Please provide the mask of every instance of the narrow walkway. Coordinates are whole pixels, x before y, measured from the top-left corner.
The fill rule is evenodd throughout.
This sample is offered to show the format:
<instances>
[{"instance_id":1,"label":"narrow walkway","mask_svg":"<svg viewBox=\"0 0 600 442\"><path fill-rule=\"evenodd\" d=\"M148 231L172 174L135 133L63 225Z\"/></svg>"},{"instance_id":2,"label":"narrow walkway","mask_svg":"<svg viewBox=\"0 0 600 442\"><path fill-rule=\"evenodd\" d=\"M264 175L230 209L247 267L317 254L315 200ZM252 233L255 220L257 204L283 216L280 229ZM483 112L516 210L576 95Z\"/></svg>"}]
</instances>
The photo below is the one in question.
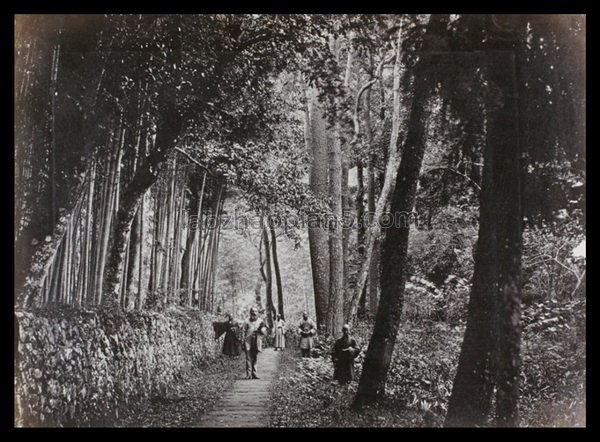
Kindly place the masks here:
<instances>
[{"instance_id":1,"label":"narrow walkway","mask_svg":"<svg viewBox=\"0 0 600 442\"><path fill-rule=\"evenodd\" d=\"M223 393L212 410L203 416L197 426L202 427L266 427L269 423L269 403L270 387L278 369L281 353L269 348L262 351L258 356L257 373L260 379L256 380L247 380L242 377L246 374L242 369L240 377L229 390Z\"/></svg>"}]
</instances>

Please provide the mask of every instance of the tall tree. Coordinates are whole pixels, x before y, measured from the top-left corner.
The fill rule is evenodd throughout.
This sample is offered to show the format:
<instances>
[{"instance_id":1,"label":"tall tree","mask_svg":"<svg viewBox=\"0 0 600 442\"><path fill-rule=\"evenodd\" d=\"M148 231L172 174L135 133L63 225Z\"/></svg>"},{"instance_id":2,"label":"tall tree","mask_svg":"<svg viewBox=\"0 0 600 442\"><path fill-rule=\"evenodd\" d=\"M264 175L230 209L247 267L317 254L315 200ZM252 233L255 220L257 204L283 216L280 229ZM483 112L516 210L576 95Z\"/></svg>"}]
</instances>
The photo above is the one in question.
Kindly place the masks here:
<instances>
[{"instance_id":1,"label":"tall tree","mask_svg":"<svg viewBox=\"0 0 600 442\"><path fill-rule=\"evenodd\" d=\"M518 426L518 393L520 362L520 325L522 230L521 178L522 174L517 87L516 38L520 24L515 27L515 33L503 31L500 35L492 16L487 16L488 46L485 56L486 75L491 89L486 101L487 135L485 148L478 245L466 329L456 376L446 418L446 426L466 426L485 425L490 417L494 387L496 387L496 415L498 425Z\"/></svg>"},{"instance_id":2,"label":"tall tree","mask_svg":"<svg viewBox=\"0 0 600 442\"><path fill-rule=\"evenodd\" d=\"M273 300L272 285L272 275L271 252L271 247L269 239L268 231L265 218L261 214L262 244L264 245L265 255L266 277L266 305L267 323L269 328L272 328L275 320L276 311Z\"/></svg>"},{"instance_id":3,"label":"tall tree","mask_svg":"<svg viewBox=\"0 0 600 442\"><path fill-rule=\"evenodd\" d=\"M318 198L323 199L327 196L328 190L327 147L328 139L326 129L326 122L318 102L317 88L308 88L307 93L307 109L305 115L305 138L308 150L311 154L309 185L311 190ZM317 212L309 213L308 231L316 315L316 320L319 327L325 326L329 301L329 258L328 231L321 213Z\"/></svg>"},{"instance_id":4,"label":"tall tree","mask_svg":"<svg viewBox=\"0 0 600 442\"><path fill-rule=\"evenodd\" d=\"M269 216L269 228L271 236L272 253L273 261L277 291L277 313L284 319L284 301L282 283L280 270L277 249L277 238L274 226L272 221Z\"/></svg>"},{"instance_id":5,"label":"tall tree","mask_svg":"<svg viewBox=\"0 0 600 442\"><path fill-rule=\"evenodd\" d=\"M347 290L349 275L349 265L350 253L349 249L350 231L350 224L346 219L350 214L350 203L351 205L349 184L350 154L351 145L347 141L349 137L347 129L340 126L335 136L340 137L341 149L342 163L341 184L342 210L342 240L343 262L343 305L346 306L348 290ZM347 53L343 84L344 91L349 95L350 89L350 82L353 71L355 49L353 41L355 37L354 32L351 31L348 35L347 48Z\"/></svg>"},{"instance_id":6,"label":"tall tree","mask_svg":"<svg viewBox=\"0 0 600 442\"><path fill-rule=\"evenodd\" d=\"M343 260L342 193L342 155L340 137L336 136L329 147L329 195L331 203L331 216L328 221L329 235L329 256L330 260L329 271L329 297L326 332L332 335L340 332L344 322L344 264ZM340 131L339 126L335 130Z\"/></svg>"},{"instance_id":7,"label":"tall tree","mask_svg":"<svg viewBox=\"0 0 600 442\"><path fill-rule=\"evenodd\" d=\"M449 15L432 15L428 24L417 63L414 68L414 91L407 131L408 130L391 205L391 213L406 218L396 220L397 227L390 228L386 233L383 245L381 277L381 296L374 326L353 406L358 407L371 403L384 395L385 383L400 323L403 301L403 294L407 277L407 255L410 226L410 214L413 210L421 165L425 149L427 104L431 93L434 61L432 52L446 49L445 36Z\"/></svg>"},{"instance_id":8,"label":"tall tree","mask_svg":"<svg viewBox=\"0 0 600 442\"><path fill-rule=\"evenodd\" d=\"M380 282L379 274L380 252L380 242L378 236L374 241L371 262L368 271L368 282L365 294L365 307L371 315L375 315L377 310ZM367 207L369 216L374 216L376 208L377 182L375 178L375 168L374 170L375 156L374 152L369 154L367 169ZM371 122L371 91L370 89L365 92L364 119L366 141L370 151L373 149L373 132ZM364 242L365 233L362 234Z\"/></svg>"}]
</instances>

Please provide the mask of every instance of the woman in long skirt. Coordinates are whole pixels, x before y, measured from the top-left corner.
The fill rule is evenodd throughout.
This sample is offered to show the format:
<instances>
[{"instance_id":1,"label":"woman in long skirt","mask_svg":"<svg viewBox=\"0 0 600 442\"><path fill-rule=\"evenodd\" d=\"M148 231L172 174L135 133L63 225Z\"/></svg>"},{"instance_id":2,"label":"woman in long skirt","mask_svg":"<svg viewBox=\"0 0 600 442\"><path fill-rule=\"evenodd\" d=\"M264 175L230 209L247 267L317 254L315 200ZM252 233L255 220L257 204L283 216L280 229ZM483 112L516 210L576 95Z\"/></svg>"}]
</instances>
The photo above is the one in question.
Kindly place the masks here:
<instances>
[{"instance_id":1,"label":"woman in long skirt","mask_svg":"<svg viewBox=\"0 0 600 442\"><path fill-rule=\"evenodd\" d=\"M283 350L285 347L285 323L281 315L277 315L276 325L275 346L275 351L279 350Z\"/></svg>"},{"instance_id":2,"label":"woman in long skirt","mask_svg":"<svg viewBox=\"0 0 600 442\"><path fill-rule=\"evenodd\" d=\"M242 345L240 337L241 333L241 329L239 323L235 320L233 318L231 314L227 314L227 321L223 322L214 322L213 325L215 332L215 339L219 339L225 333L225 337L223 343L223 348L222 350L223 354L230 356L237 356L241 354L242 350Z\"/></svg>"}]
</instances>

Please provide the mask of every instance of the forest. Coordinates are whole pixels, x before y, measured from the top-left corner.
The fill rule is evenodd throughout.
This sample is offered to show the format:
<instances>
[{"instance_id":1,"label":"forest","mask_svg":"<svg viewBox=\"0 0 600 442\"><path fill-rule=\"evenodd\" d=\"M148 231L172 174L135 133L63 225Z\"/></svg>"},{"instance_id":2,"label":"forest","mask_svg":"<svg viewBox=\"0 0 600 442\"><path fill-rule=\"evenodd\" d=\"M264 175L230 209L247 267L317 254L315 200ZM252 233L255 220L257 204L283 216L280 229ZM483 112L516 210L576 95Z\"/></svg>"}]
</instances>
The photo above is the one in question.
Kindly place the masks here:
<instances>
[{"instance_id":1,"label":"forest","mask_svg":"<svg viewBox=\"0 0 600 442\"><path fill-rule=\"evenodd\" d=\"M203 426L201 418L241 382L242 359L223 356L211 325L229 315L243 322L253 306L268 327L263 353L266 377L253 384L266 403L262 424L272 427L509 427L586 426L586 15L544 14L142 14L64 15L15 15L14 293L15 313L15 426ZM344 386L334 382L331 352L346 323L358 347L355 380ZM305 311L318 329L309 358L300 358L297 328ZM279 316L286 323L286 351L271 352Z\"/></svg>"}]
</instances>

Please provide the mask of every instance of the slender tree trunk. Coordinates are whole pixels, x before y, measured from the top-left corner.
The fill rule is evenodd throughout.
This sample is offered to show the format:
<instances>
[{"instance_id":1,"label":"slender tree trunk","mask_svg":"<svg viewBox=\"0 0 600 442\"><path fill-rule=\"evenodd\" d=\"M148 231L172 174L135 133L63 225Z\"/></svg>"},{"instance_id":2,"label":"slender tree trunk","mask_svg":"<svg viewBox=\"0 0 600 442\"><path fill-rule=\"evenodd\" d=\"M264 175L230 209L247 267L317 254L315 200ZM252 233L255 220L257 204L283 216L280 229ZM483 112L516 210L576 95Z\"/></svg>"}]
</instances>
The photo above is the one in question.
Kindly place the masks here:
<instances>
[{"instance_id":1,"label":"slender tree trunk","mask_svg":"<svg viewBox=\"0 0 600 442\"><path fill-rule=\"evenodd\" d=\"M416 196L417 185L426 144L426 124L427 102L430 96L430 73L428 67L432 66L431 54L426 53L437 48L424 44L415 71L414 94L408 124L408 131L393 197L391 203L391 213L404 219L397 219L398 227L391 228L387 231L383 245L380 306L377 311L375 324L363 366L357 393L353 405L359 407L373 402L384 396L385 384L398 332L403 303L404 290L407 277L407 257L410 222ZM443 25L448 21L448 16L432 15L425 36L426 44L431 33L443 32Z\"/></svg>"},{"instance_id":2,"label":"slender tree trunk","mask_svg":"<svg viewBox=\"0 0 600 442\"><path fill-rule=\"evenodd\" d=\"M191 287L192 285L192 299L197 301L198 308L200 306L200 302L198 280L199 271L202 253L204 246L203 223L202 208L202 204L200 204L198 210L198 218L196 238L196 248L195 257L191 267L192 279Z\"/></svg>"},{"instance_id":3,"label":"slender tree trunk","mask_svg":"<svg viewBox=\"0 0 600 442\"><path fill-rule=\"evenodd\" d=\"M160 215L158 200L159 200L159 191L150 192L153 199L153 214L154 214L152 226L152 239L150 251L150 269L147 293L154 297L157 286L156 282L157 264L158 257L157 256L159 236L158 233L158 219Z\"/></svg>"},{"instance_id":4,"label":"slender tree trunk","mask_svg":"<svg viewBox=\"0 0 600 442\"><path fill-rule=\"evenodd\" d=\"M55 288L55 302L62 303L64 299L65 273L66 262L68 250L67 249L66 239L61 248L61 254L59 264L57 270L58 273L57 284ZM68 236L68 229L67 234Z\"/></svg>"},{"instance_id":5,"label":"slender tree trunk","mask_svg":"<svg viewBox=\"0 0 600 442\"><path fill-rule=\"evenodd\" d=\"M143 308L145 297L143 292L144 258L144 234L145 198L145 194L142 198L140 205L140 235L139 240L140 248L138 258L138 282L137 286L136 307L138 311L141 311Z\"/></svg>"},{"instance_id":6,"label":"slender tree trunk","mask_svg":"<svg viewBox=\"0 0 600 442\"><path fill-rule=\"evenodd\" d=\"M214 251L216 247L219 226L217 225L222 188L221 186L216 186L213 194L212 211L213 218L211 224L208 226L209 230L209 236L208 243L203 264L202 294L203 298L203 302L206 311L213 311L213 302L211 290L211 282L214 260L215 256ZM218 192L215 199L214 192Z\"/></svg>"},{"instance_id":7,"label":"slender tree trunk","mask_svg":"<svg viewBox=\"0 0 600 442\"><path fill-rule=\"evenodd\" d=\"M189 213L196 216L196 222L190 221L188 225L189 232L186 240L186 244L182 260L181 280L180 285L182 290L187 290L188 298L191 299L191 288L189 283L191 274L190 270L192 259L193 249L197 242L197 228L200 217L204 188L206 181L206 174L204 174L200 192L192 194L189 209Z\"/></svg>"},{"instance_id":8,"label":"slender tree trunk","mask_svg":"<svg viewBox=\"0 0 600 442\"><path fill-rule=\"evenodd\" d=\"M254 290L255 294L255 302L258 310L261 315L263 311L261 292L262 283L265 277L263 275L262 264L261 266L261 274L257 279Z\"/></svg>"},{"instance_id":9,"label":"slender tree trunk","mask_svg":"<svg viewBox=\"0 0 600 442\"><path fill-rule=\"evenodd\" d=\"M329 222L329 251L330 263L329 286L329 299L326 332L331 335L341 332L344 321L344 274L343 251L342 214L342 163L340 138L336 136L329 150L329 194L331 201L331 216ZM339 131L339 127L336 127L336 131Z\"/></svg>"},{"instance_id":10,"label":"slender tree trunk","mask_svg":"<svg viewBox=\"0 0 600 442\"><path fill-rule=\"evenodd\" d=\"M342 209L342 234L343 286L343 304L342 311L345 311L348 300L347 298L348 294L349 254L350 224L345 221L345 217L350 215L350 193L348 183L350 163L349 159L350 151L349 153L350 145L346 142L341 141L345 138L349 138L349 134L343 134L344 131L340 124L337 128L336 135L340 139L341 159L341 187ZM345 90L349 92L350 81L352 72L354 53L353 41L354 33L350 32L348 39L348 47L346 65L343 85Z\"/></svg>"},{"instance_id":11,"label":"slender tree trunk","mask_svg":"<svg viewBox=\"0 0 600 442\"><path fill-rule=\"evenodd\" d=\"M51 218L53 225L58 219L57 207L56 200L56 127L55 121L56 111L56 102L58 78L58 70L60 55L60 43L57 43L54 48L52 61L51 82L50 92L51 96L51 114L50 118L51 142L50 177Z\"/></svg>"},{"instance_id":12,"label":"slender tree trunk","mask_svg":"<svg viewBox=\"0 0 600 442\"><path fill-rule=\"evenodd\" d=\"M169 161L172 172L170 176L167 210L167 216L166 243L167 247L162 279L163 283L163 290L165 294L165 300L167 304L171 303L173 297L172 286L172 264L175 251L174 248L174 235L176 227L175 224L177 212L176 211L177 187L176 189L177 175L176 158L171 158Z\"/></svg>"},{"instance_id":13,"label":"slender tree trunk","mask_svg":"<svg viewBox=\"0 0 600 442\"><path fill-rule=\"evenodd\" d=\"M189 288L190 270L190 265L193 257L196 234L196 228L194 218L197 214L198 210L200 195L197 193L191 193L188 209L188 217L186 225L187 229L187 235L184 249L181 261L181 278L179 282L182 291L185 291L185 304L189 306L190 294Z\"/></svg>"},{"instance_id":14,"label":"slender tree trunk","mask_svg":"<svg viewBox=\"0 0 600 442\"><path fill-rule=\"evenodd\" d=\"M157 251L157 270L156 274L157 278L156 285L156 289L160 295L164 298L165 294L165 271L165 267L168 263L168 252L169 216L169 202L170 188L167 183L170 181L165 177L166 184L164 183L165 189L159 193L160 197L157 203L159 206L159 219L158 228L159 248ZM168 175L169 170L167 168L165 175Z\"/></svg>"},{"instance_id":15,"label":"slender tree trunk","mask_svg":"<svg viewBox=\"0 0 600 442\"><path fill-rule=\"evenodd\" d=\"M364 184L364 168L360 158L357 162L357 189L356 202L358 226L357 231L357 249L360 256L364 255L364 242L366 229L364 224L365 212L364 197L365 193Z\"/></svg>"},{"instance_id":16,"label":"slender tree trunk","mask_svg":"<svg viewBox=\"0 0 600 442\"><path fill-rule=\"evenodd\" d=\"M348 185L349 171L349 163L345 149L342 149L342 163L341 184L342 206L342 234L343 268L343 305L346 306L349 301L347 298L348 293L347 288L348 284L349 264L349 256L350 224L346 222L346 217L351 215L350 204L350 194Z\"/></svg>"},{"instance_id":17,"label":"slender tree trunk","mask_svg":"<svg viewBox=\"0 0 600 442\"><path fill-rule=\"evenodd\" d=\"M61 294L63 303L69 304L69 302L71 283L71 267L72 251L71 242L73 226L72 223L69 223L65 239L65 258L63 268L64 275L61 287Z\"/></svg>"},{"instance_id":18,"label":"slender tree trunk","mask_svg":"<svg viewBox=\"0 0 600 442\"><path fill-rule=\"evenodd\" d=\"M327 142L326 123L319 105L316 89L310 88L307 93L308 108L306 112L305 127L305 139L307 148L312 154L310 170L310 189L318 198L323 199L327 196L328 189L327 150ZM310 212L308 226L309 241L317 326L322 328L326 323L329 299L329 258L328 231L321 212Z\"/></svg>"},{"instance_id":19,"label":"slender tree trunk","mask_svg":"<svg viewBox=\"0 0 600 442\"><path fill-rule=\"evenodd\" d=\"M132 246L131 248L131 239L128 239L125 254L125 259L123 269L123 273L120 279L125 282L121 285L119 298L120 304L123 309L127 309L127 293L128 283L127 285L128 278L128 274L129 264ZM134 220L135 223L135 217Z\"/></svg>"},{"instance_id":20,"label":"slender tree trunk","mask_svg":"<svg viewBox=\"0 0 600 442\"><path fill-rule=\"evenodd\" d=\"M123 285L125 302L126 308L131 304L135 304L140 297L139 291L141 284L135 282L141 273L140 269L141 263L140 258L142 251L141 237L142 229L142 213L143 195L141 203L136 213L133 223L129 240L129 255L127 259L126 273L127 277ZM138 81L138 89L139 93L136 111L139 113L136 119L135 144L135 148L131 173L134 174L136 169L142 158L141 146L143 115L141 112L142 94L140 83Z\"/></svg>"},{"instance_id":21,"label":"slender tree trunk","mask_svg":"<svg viewBox=\"0 0 600 442\"><path fill-rule=\"evenodd\" d=\"M204 307L205 311L209 311L211 307L208 296L208 279L210 267L210 260L212 256L212 249L214 245L214 235L215 229L214 224L208 227L206 243L206 247L201 267L202 281L202 288L201 292L202 296L202 304ZM215 212L213 208L213 216Z\"/></svg>"},{"instance_id":22,"label":"slender tree trunk","mask_svg":"<svg viewBox=\"0 0 600 442\"><path fill-rule=\"evenodd\" d=\"M109 173L108 178L105 182L105 197L103 207L103 215L100 245L97 264L95 292L96 304L100 304L104 298L103 294L104 286L104 276L105 272L107 251L108 247L113 216L114 198L114 190L117 170L116 159L118 152L114 152L111 156L110 161L106 162ZM115 150L118 150L119 146L118 140L114 141Z\"/></svg>"},{"instance_id":23,"label":"slender tree trunk","mask_svg":"<svg viewBox=\"0 0 600 442\"><path fill-rule=\"evenodd\" d=\"M202 229L199 233L199 249L197 255L197 261L195 267L195 273L193 287L193 293L194 297L198 299L198 307L203 310L203 295L200 288L201 278L203 270L203 255L207 242L208 237L211 230L207 227L206 232L202 234ZM202 221L201 219L199 226L202 226Z\"/></svg>"},{"instance_id":24,"label":"slender tree trunk","mask_svg":"<svg viewBox=\"0 0 600 442\"><path fill-rule=\"evenodd\" d=\"M214 314L215 280L218 267L218 253L221 234L221 214L223 209L225 186L220 182L219 188L219 192L217 200L216 209L217 223L215 235L215 243L211 258L210 281L210 295L212 302L212 308L211 310Z\"/></svg>"},{"instance_id":25,"label":"slender tree trunk","mask_svg":"<svg viewBox=\"0 0 600 442\"><path fill-rule=\"evenodd\" d=\"M59 302L59 295L60 279L62 274L61 270L61 266L63 261L64 253L64 243L61 242L59 246L56 251L56 256L55 260L50 268L52 271L52 276L50 284L50 292L48 298L48 302Z\"/></svg>"},{"instance_id":26,"label":"slender tree trunk","mask_svg":"<svg viewBox=\"0 0 600 442\"><path fill-rule=\"evenodd\" d=\"M141 203L133 222L129 243L130 254L128 259L127 276L127 282L124 287L127 287L126 298L133 297L130 299L134 299L140 295L137 293L138 285L136 279L139 275L139 266L140 262L139 258L141 251L141 240L142 218L142 207ZM125 304L129 304L128 300Z\"/></svg>"},{"instance_id":27,"label":"slender tree trunk","mask_svg":"<svg viewBox=\"0 0 600 442\"><path fill-rule=\"evenodd\" d=\"M284 304L282 284L277 251L277 239L275 231L272 222L269 222L269 226L271 235L271 240L273 259L273 263L275 274L276 283L277 289L277 301L278 299L277 313L284 319Z\"/></svg>"},{"instance_id":28,"label":"slender tree trunk","mask_svg":"<svg viewBox=\"0 0 600 442\"><path fill-rule=\"evenodd\" d=\"M93 158L91 165L90 179L88 200L88 204L86 212L86 245L84 258L85 268L83 291L83 304L87 304L88 300L89 287L90 287L92 278L93 260L93 255L92 251L93 245L92 243L93 239L93 206L96 175L96 162Z\"/></svg>"},{"instance_id":29,"label":"slender tree trunk","mask_svg":"<svg viewBox=\"0 0 600 442\"><path fill-rule=\"evenodd\" d=\"M375 315L377 311L380 294L380 276L381 254L381 242L379 237L374 242L372 258L369 269L369 277L367 289L368 295L368 309L371 315Z\"/></svg>"},{"instance_id":30,"label":"slender tree trunk","mask_svg":"<svg viewBox=\"0 0 600 442\"><path fill-rule=\"evenodd\" d=\"M176 212L177 216L174 221L174 234L173 259L171 269L171 281L172 289L176 304L181 304L181 294L179 290L180 282L180 274L181 262L180 258L181 254L181 237L183 232L184 226L183 222L184 218L185 184L187 172L183 171L183 179L178 180L181 184L181 191L177 192L178 197L176 201Z\"/></svg>"},{"instance_id":31,"label":"slender tree trunk","mask_svg":"<svg viewBox=\"0 0 600 442\"><path fill-rule=\"evenodd\" d=\"M371 261L368 271L368 282L365 294L365 308L371 315L375 315L377 310L379 294L379 275L380 253L380 242L378 236L374 241ZM376 208L376 185L374 165L375 161L375 155L371 152L369 154L367 180L368 196L367 194L368 217L369 223L373 222L373 218ZM373 148L373 135L371 121L371 88L365 92L364 116L364 121L366 140L370 152ZM364 242L364 237L365 233L363 232L362 242Z\"/></svg>"}]
</instances>

